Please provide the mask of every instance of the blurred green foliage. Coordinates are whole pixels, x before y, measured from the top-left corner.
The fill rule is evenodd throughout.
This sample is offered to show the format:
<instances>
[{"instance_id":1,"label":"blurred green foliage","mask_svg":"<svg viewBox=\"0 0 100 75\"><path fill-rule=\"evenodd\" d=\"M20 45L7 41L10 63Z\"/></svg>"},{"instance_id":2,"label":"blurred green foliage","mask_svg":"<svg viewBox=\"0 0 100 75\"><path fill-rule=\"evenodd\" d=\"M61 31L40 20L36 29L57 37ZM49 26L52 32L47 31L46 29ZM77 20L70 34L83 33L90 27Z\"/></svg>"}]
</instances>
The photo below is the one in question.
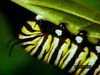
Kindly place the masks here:
<instances>
[{"instance_id":1,"label":"blurred green foliage","mask_svg":"<svg viewBox=\"0 0 100 75\"><path fill-rule=\"evenodd\" d=\"M79 0L82 2L88 6L88 7L93 8L99 11L100 11L100 0ZM91 13L92 13L92 12L91 11Z\"/></svg>"}]
</instances>

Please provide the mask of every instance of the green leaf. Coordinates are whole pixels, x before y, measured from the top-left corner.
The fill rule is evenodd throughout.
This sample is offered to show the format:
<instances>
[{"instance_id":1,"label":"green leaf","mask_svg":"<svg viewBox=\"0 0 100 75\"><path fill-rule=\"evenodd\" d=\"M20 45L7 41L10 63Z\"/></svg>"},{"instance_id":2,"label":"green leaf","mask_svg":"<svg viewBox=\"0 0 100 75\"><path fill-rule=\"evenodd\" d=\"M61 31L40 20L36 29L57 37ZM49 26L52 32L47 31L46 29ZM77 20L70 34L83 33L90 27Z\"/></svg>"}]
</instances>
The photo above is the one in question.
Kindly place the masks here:
<instances>
[{"instance_id":1,"label":"green leaf","mask_svg":"<svg viewBox=\"0 0 100 75\"><path fill-rule=\"evenodd\" d=\"M58 24L62 22L69 24L65 26L67 27L66 28L72 33L76 35L80 30L86 30L88 33L88 37L91 38L96 38L100 39L100 12L95 10L96 9L94 9L87 7L88 6L82 3L78 0L11 0L14 2L20 5L33 12L42 16L47 20L56 24L56 25L60 25Z\"/></svg>"}]
</instances>

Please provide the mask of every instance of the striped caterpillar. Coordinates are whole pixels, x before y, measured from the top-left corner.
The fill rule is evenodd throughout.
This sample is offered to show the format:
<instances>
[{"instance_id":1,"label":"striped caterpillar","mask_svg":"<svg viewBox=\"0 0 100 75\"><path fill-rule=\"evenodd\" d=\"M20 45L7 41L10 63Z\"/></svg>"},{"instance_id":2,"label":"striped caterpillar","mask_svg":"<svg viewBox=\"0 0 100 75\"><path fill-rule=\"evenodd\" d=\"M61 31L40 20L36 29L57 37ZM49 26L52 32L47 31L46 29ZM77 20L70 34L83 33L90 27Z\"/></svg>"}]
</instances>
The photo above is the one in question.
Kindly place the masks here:
<instances>
[{"instance_id":1,"label":"striped caterpillar","mask_svg":"<svg viewBox=\"0 0 100 75\"><path fill-rule=\"evenodd\" d=\"M100 43L99 43L95 45L89 42L88 42L86 34L88 33L85 31L80 31L76 36L68 32L65 26L67 24L61 23L60 22L59 26L54 25L54 24L47 21L41 20L37 20L35 21L28 21L26 25L23 26L20 33L19 34L19 39L21 43L21 44L30 55L34 57L47 63L48 64L53 64L63 70L68 71L68 73L78 75L84 75L89 74L98 75L100 72L100 65L99 61L100 61L99 55L100 51Z\"/></svg>"},{"instance_id":2,"label":"striped caterpillar","mask_svg":"<svg viewBox=\"0 0 100 75\"><path fill-rule=\"evenodd\" d=\"M10 0L12 1L35 13L36 14L43 16L47 21L37 19L36 21L28 21L28 24L23 26L19 35L19 39L22 45L23 46L24 46L26 51L32 56L44 61L44 62L53 64L61 69L62 69L73 75L73 74L78 75L84 75L88 74L95 75L99 75L100 73L100 62L99 64L100 57L99 59L100 53L100 42L99 42L96 44L91 43L90 41L94 41L93 39L100 39L100 33L99 29L100 21L100 13L87 7L79 1L77 0L57 0L57 2L56 4L56 0ZM89 39L88 41L87 38L89 38ZM92 40L90 40L91 39L92 37Z\"/></svg>"}]
</instances>

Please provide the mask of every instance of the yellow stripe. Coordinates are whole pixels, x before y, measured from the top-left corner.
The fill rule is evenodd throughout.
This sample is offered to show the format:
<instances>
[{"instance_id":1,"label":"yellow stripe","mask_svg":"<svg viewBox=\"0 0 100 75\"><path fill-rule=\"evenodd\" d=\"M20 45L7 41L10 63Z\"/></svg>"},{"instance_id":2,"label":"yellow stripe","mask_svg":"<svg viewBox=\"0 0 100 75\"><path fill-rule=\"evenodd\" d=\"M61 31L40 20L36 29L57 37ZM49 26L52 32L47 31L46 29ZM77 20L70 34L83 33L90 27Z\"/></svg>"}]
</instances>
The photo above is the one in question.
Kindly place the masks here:
<instances>
[{"instance_id":1,"label":"yellow stripe","mask_svg":"<svg viewBox=\"0 0 100 75\"><path fill-rule=\"evenodd\" d=\"M58 53L57 57L54 63L56 65L58 65L59 62L61 57L63 57L67 51L69 47L70 43L70 39L67 39L66 39L64 44L63 42L63 44L59 50Z\"/></svg>"},{"instance_id":2,"label":"yellow stripe","mask_svg":"<svg viewBox=\"0 0 100 75\"><path fill-rule=\"evenodd\" d=\"M51 46L51 50L50 54L48 58L48 62L49 64L51 57L52 59L52 56L56 49L59 43L59 38L54 37L54 41Z\"/></svg>"},{"instance_id":3,"label":"yellow stripe","mask_svg":"<svg viewBox=\"0 0 100 75\"><path fill-rule=\"evenodd\" d=\"M38 59L41 59L42 58L44 53L49 51L51 45L49 44L51 44L52 36L50 35L48 35L48 37L45 43L44 44L40 54L38 55Z\"/></svg>"},{"instance_id":4,"label":"yellow stripe","mask_svg":"<svg viewBox=\"0 0 100 75\"><path fill-rule=\"evenodd\" d=\"M100 75L100 64L99 65L95 70L93 75L97 75L97 73L99 73L98 75Z\"/></svg>"},{"instance_id":5,"label":"yellow stripe","mask_svg":"<svg viewBox=\"0 0 100 75\"><path fill-rule=\"evenodd\" d=\"M87 47L85 47L84 50L86 52L81 52L73 65L69 71L71 73L75 70L75 66L82 65L83 62L85 61L89 51Z\"/></svg>"},{"instance_id":6,"label":"yellow stripe","mask_svg":"<svg viewBox=\"0 0 100 75\"><path fill-rule=\"evenodd\" d=\"M66 42L66 46L63 50L62 55L62 57L65 55L70 45L71 41L68 37L65 41Z\"/></svg>"},{"instance_id":7,"label":"yellow stripe","mask_svg":"<svg viewBox=\"0 0 100 75\"><path fill-rule=\"evenodd\" d=\"M86 59L87 54L88 56L89 51L88 47L86 47L84 48L85 54L81 56L83 57L80 58L80 64L79 62L80 66Z\"/></svg>"},{"instance_id":8,"label":"yellow stripe","mask_svg":"<svg viewBox=\"0 0 100 75\"><path fill-rule=\"evenodd\" d=\"M64 62L61 67L61 69L64 69L66 66L71 60L74 56L78 48L78 46L72 43L71 47L66 54L68 56Z\"/></svg>"},{"instance_id":9,"label":"yellow stripe","mask_svg":"<svg viewBox=\"0 0 100 75\"><path fill-rule=\"evenodd\" d=\"M34 41L24 42L22 43L23 45L32 44L34 45L30 45L24 49L28 52L33 48L38 45L38 41L43 38L41 37L39 37L33 40Z\"/></svg>"},{"instance_id":10,"label":"yellow stripe","mask_svg":"<svg viewBox=\"0 0 100 75\"><path fill-rule=\"evenodd\" d=\"M32 38L36 36L42 35L42 36L44 35L40 32L34 32L36 33L31 33L33 34L28 36L20 34L19 33L19 37L17 38L21 39Z\"/></svg>"},{"instance_id":11,"label":"yellow stripe","mask_svg":"<svg viewBox=\"0 0 100 75\"><path fill-rule=\"evenodd\" d=\"M23 32L25 34L33 34L33 33L27 30L25 26L23 26L21 30L21 32Z\"/></svg>"},{"instance_id":12,"label":"yellow stripe","mask_svg":"<svg viewBox=\"0 0 100 75\"><path fill-rule=\"evenodd\" d=\"M37 22L31 21L27 21L27 23L31 26L33 30L35 30L39 31L40 29L39 25L37 24L35 23Z\"/></svg>"},{"instance_id":13,"label":"yellow stripe","mask_svg":"<svg viewBox=\"0 0 100 75\"><path fill-rule=\"evenodd\" d=\"M90 57L85 60L85 62L82 64L84 67L85 65L89 65L91 62L92 61L93 64L91 65L91 68L94 65L95 61L96 61L97 57L93 52L90 52ZM84 70L82 71L83 68L80 68L76 71L75 75L78 75L79 73L80 75L84 75L84 73L86 73L90 68L88 68L88 70L85 72ZM94 61L92 61L93 59ZM81 74L80 73L81 72ZM81 71L82 71L82 72Z\"/></svg>"},{"instance_id":14,"label":"yellow stripe","mask_svg":"<svg viewBox=\"0 0 100 75\"><path fill-rule=\"evenodd\" d=\"M37 45L32 51L30 54L30 55L34 55L35 53L38 49L42 42L44 38L44 36L43 36L40 41L39 41Z\"/></svg>"},{"instance_id":15,"label":"yellow stripe","mask_svg":"<svg viewBox=\"0 0 100 75\"><path fill-rule=\"evenodd\" d=\"M30 52L28 51L32 51L30 50L36 46L38 45L36 44L34 45L30 45L24 49L26 50L24 51Z\"/></svg>"},{"instance_id":16,"label":"yellow stripe","mask_svg":"<svg viewBox=\"0 0 100 75\"><path fill-rule=\"evenodd\" d=\"M64 61L64 59L67 63L68 62L70 61L66 61L70 59L67 58L68 55L70 55L71 51L73 55L71 56L73 56L75 53L73 52L76 52L77 48L77 46L76 45L72 43L71 46L72 47L68 50L67 51L66 53L60 61L59 66L61 69L64 69L65 66L63 65L68 65L63 63L65 63ZM73 54L73 53L74 53L74 54ZM66 59L66 60L65 60L65 59Z\"/></svg>"},{"instance_id":17,"label":"yellow stripe","mask_svg":"<svg viewBox=\"0 0 100 75\"><path fill-rule=\"evenodd\" d=\"M49 61L50 57L50 54L55 46L55 44L58 40L58 38L54 37L54 39L51 45L50 49L46 54L43 61L47 63L49 63L50 59Z\"/></svg>"}]
</instances>

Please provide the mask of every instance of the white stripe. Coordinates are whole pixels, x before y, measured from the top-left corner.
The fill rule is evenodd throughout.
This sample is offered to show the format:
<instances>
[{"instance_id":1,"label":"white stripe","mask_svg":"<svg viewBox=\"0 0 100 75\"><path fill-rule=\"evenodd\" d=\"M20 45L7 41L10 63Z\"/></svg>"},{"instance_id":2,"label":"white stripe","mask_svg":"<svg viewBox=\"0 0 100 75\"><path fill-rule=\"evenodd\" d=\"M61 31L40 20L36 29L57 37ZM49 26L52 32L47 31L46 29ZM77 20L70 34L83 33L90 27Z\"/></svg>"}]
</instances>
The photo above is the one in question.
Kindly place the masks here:
<instances>
[{"instance_id":1,"label":"white stripe","mask_svg":"<svg viewBox=\"0 0 100 75\"><path fill-rule=\"evenodd\" d=\"M66 43L64 43L61 47L59 51L56 59L54 63L56 66L58 64L61 57L61 55L65 46L66 46Z\"/></svg>"},{"instance_id":2,"label":"white stripe","mask_svg":"<svg viewBox=\"0 0 100 75\"><path fill-rule=\"evenodd\" d=\"M39 38L34 39L31 41L27 41L22 43L22 45L33 44L33 45L37 43L42 37L37 37Z\"/></svg>"},{"instance_id":3,"label":"white stripe","mask_svg":"<svg viewBox=\"0 0 100 75\"><path fill-rule=\"evenodd\" d=\"M51 44L47 44L49 43L47 42L51 43L52 37L53 36L49 35L45 43L44 44L42 49L39 55L38 54L38 59L41 59L42 58L44 53L47 51L49 51L44 48L49 45ZM51 42L49 42L49 41L50 41Z\"/></svg>"},{"instance_id":4,"label":"white stripe","mask_svg":"<svg viewBox=\"0 0 100 75\"><path fill-rule=\"evenodd\" d=\"M98 72L100 75L100 64L95 70L93 75L97 75Z\"/></svg>"},{"instance_id":5,"label":"white stripe","mask_svg":"<svg viewBox=\"0 0 100 75\"><path fill-rule=\"evenodd\" d=\"M26 34L25 36L21 34L19 34L19 39L23 39L30 38L41 35L44 35L40 32L36 34L35 32L35 34L33 33L34 34L27 36Z\"/></svg>"},{"instance_id":6,"label":"white stripe","mask_svg":"<svg viewBox=\"0 0 100 75\"><path fill-rule=\"evenodd\" d=\"M34 50L32 50L32 53L31 51L30 55L34 55L35 53L38 49L42 42L44 38L43 36L40 41L39 40L38 44Z\"/></svg>"},{"instance_id":7,"label":"white stripe","mask_svg":"<svg viewBox=\"0 0 100 75\"><path fill-rule=\"evenodd\" d=\"M93 57L87 65L91 65L91 67L93 67L93 66L97 60L98 59L96 55L93 53ZM86 75L86 74L91 68L85 68L85 71L84 69L80 75ZM92 56L92 51L91 54Z\"/></svg>"},{"instance_id":8,"label":"white stripe","mask_svg":"<svg viewBox=\"0 0 100 75\"><path fill-rule=\"evenodd\" d=\"M70 73L74 71L75 71L76 67L74 67L78 65L81 58L85 53L83 52L81 52L76 60L74 64L69 71Z\"/></svg>"},{"instance_id":9,"label":"white stripe","mask_svg":"<svg viewBox=\"0 0 100 75\"><path fill-rule=\"evenodd\" d=\"M54 37L54 40L51 46L53 47L51 47L52 51L51 51L48 59L48 63L49 62L57 46L58 46L59 40L58 38Z\"/></svg>"},{"instance_id":10,"label":"white stripe","mask_svg":"<svg viewBox=\"0 0 100 75\"><path fill-rule=\"evenodd\" d=\"M61 68L62 69L64 69L69 62L74 56L74 55L78 48L76 44L73 48L73 45L72 48L68 49L72 51L71 52L70 51L68 56L64 62Z\"/></svg>"}]
</instances>

